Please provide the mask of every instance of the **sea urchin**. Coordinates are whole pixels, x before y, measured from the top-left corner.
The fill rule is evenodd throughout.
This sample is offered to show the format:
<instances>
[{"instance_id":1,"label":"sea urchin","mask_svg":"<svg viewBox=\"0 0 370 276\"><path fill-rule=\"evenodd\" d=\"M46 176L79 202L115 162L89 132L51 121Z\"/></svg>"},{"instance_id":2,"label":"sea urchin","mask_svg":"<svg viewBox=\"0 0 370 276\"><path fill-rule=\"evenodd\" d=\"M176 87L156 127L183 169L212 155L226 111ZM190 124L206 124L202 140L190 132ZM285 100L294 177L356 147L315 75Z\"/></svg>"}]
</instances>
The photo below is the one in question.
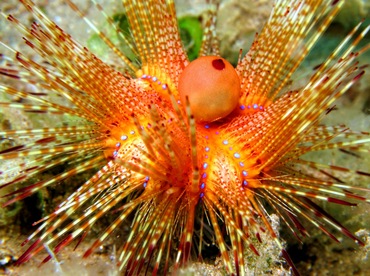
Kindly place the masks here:
<instances>
[{"instance_id":1,"label":"sea urchin","mask_svg":"<svg viewBox=\"0 0 370 276\"><path fill-rule=\"evenodd\" d=\"M5 77L0 89L10 99L0 103L3 109L14 109L51 116L72 116L76 123L64 126L57 122L47 127L0 131L1 138L19 143L0 151L0 160L26 157L28 161L22 164L17 176L1 185L2 191L62 164L69 164L68 169L51 178L39 181L6 193L5 207L51 185L56 185L73 176L96 168L96 173L38 223L38 228L23 244L32 243L16 263L24 263L47 246L57 253L75 239L83 239L100 218L114 210L116 217L84 255L88 256L98 247L126 220L132 220L130 233L124 242L118 259L119 269L131 275L139 273L144 266L150 266L152 273L175 271L188 262L193 252L201 257L205 239L213 239L217 245L227 273L245 274L243 252L248 248L259 255L251 239L260 240L260 233L266 231L279 247L294 273L298 273L271 225L269 214L275 212L296 236L308 234L303 223L311 223L335 240L331 230L337 230L362 245L362 242L316 203L322 201L352 206L358 201L370 201L364 195L368 190L360 186L351 186L333 176L338 171L345 171L365 179L369 173L338 166L322 164L304 159L307 153L324 150L369 151L370 133L353 131L343 126L333 127L321 125L320 121L331 109L335 100L344 94L365 72L357 60L370 46L357 47L370 27L361 30L360 23L323 63L318 66L307 83L297 90L288 89L292 75L338 12L343 0L276 0L271 16L245 56L241 56L235 68L219 55L215 28L216 10L211 10L205 26L203 43L197 60L189 62L180 38L173 1L123 1L125 13L130 26L130 32L117 31L126 48L122 51L69 0L68 4L79 14L121 60L122 71L103 62L55 24L31 0L19 0L36 21L28 28L11 15L2 14L23 37L24 42L39 57L35 58L2 44L6 50L13 53L13 57L2 55L1 75ZM31 90L21 84L31 84L35 89Z\"/></svg>"}]
</instances>

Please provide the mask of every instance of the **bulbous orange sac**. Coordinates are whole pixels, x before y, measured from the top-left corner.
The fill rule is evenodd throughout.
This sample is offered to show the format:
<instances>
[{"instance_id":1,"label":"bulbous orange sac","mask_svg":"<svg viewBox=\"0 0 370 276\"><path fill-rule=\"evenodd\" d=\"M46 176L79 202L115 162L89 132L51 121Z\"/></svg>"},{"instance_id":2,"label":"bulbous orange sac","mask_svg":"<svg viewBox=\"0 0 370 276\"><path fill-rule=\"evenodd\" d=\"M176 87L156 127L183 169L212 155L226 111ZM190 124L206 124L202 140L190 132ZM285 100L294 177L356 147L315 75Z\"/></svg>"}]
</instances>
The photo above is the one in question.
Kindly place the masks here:
<instances>
[{"instance_id":1,"label":"bulbous orange sac","mask_svg":"<svg viewBox=\"0 0 370 276\"><path fill-rule=\"evenodd\" d=\"M199 121L210 122L226 117L235 109L238 104L240 96L240 80L234 68L229 62L222 58L217 56L205 56L192 61L184 70L180 75L178 89L182 103L185 104L186 95L188 97L192 113L195 119Z\"/></svg>"}]
</instances>

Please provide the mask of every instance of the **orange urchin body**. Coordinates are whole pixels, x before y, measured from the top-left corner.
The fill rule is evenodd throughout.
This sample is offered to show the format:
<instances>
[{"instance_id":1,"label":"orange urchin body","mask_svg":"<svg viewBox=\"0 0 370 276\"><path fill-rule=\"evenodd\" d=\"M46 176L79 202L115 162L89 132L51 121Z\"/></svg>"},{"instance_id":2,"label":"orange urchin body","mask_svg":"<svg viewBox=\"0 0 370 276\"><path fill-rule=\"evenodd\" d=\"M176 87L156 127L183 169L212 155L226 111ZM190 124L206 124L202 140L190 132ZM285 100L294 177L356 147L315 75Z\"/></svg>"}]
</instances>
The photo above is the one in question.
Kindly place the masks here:
<instances>
[{"instance_id":1,"label":"orange urchin body","mask_svg":"<svg viewBox=\"0 0 370 276\"><path fill-rule=\"evenodd\" d=\"M212 122L223 118L230 114L238 106L240 95L240 79L232 65L222 58L215 56L205 56L197 59L189 64L181 73L179 78L178 89L182 103L185 104L188 97L191 113L197 121Z\"/></svg>"},{"instance_id":2,"label":"orange urchin body","mask_svg":"<svg viewBox=\"0 0 370 276\"><path fill-rule=\"evenodd\" d=\"M211 238L215 240L228 273L245 274L244 249L248 248L259 254L250 239L267 230L294 271L298 273L272 227L265 204L269 205L294 234L307 235L301 219L313 224L332 238L336 239L326 228L334 228L361 244L362 242L314 202L319 200L353 206L353 201L370 201L365 196L355 194L366 189L316 177L312 174L302 172L302 168L317 170L345 171L367 177L369 173L307 161L302 156L308 152L330 149L368 150L370 140L368 132L355 132L343 127L325 127L319 125L320 120L336 99L364 74L356 59L370 47L355 49L369 28L357 33L359 25L327 60L318 67L307 84L297 91L285 91L291 76L338 11L342 1L278 1L269 20L247 53L235 68L219 55L215 35L215 11L210 11L199 59L189 63L180 39L173 1L123 1L133 38L123 37L130 51L138 57L133 62L101 32L95 29L104 42L120 57L128 73L118 72L80 45L50 20L30 0L21 0L37 21L28 29L12 16L6 16L24 37L27 44L46 61L47 65L35 61L14 50L14 63L0 67L0 74L36 85L41 92L68 100L66 105L43 98L44 94L37 94L5 85L0 86L2 92L25 100L31 103L0 103L6 107L35 112L65 114L81 118L85 124L67 127L2 131L1 135L9 139L24 136L34 139L33 143L11 147L0 152L0 160L36 156L35 161L24 168L16 179L3 184L2 189L64 163L77 162L76 166L51 178L6 194L12 197L5 205L18 201L37 191L92 168L98 168L97 172L50 214L38 222L39 227L25 242L34 241L16 263L22 264L51 244L55 254L78 237L82 239L97 220L114 209L118 215L84 255L89 255L126 220L134 214L130 233L121 250L118 263L120 270L132 275L140 272L148 260L152 267L152 273L168 272L171 264L174 272L189 261L192 249L201 256L205 228L212 228ZM92 26L76 6L68 0L69 5ZM193 245L194 236L198 237L197 247ZM80 214L70 221L71 214Z\"/></svg>"}]
</instances>

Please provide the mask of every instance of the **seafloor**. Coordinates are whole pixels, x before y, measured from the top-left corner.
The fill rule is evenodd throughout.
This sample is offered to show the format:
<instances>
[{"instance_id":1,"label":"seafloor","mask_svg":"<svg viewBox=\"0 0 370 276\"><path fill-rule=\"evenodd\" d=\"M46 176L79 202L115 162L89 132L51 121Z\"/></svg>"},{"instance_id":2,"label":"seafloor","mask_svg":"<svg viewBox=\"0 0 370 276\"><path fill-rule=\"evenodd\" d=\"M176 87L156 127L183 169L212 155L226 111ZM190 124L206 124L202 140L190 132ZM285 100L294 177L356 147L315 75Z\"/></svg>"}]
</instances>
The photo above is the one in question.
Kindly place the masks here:
<instances>
[{"instance_id":1,"label":"seafloor","mask_svg":"<svg viewBox=\"0 0 370 276\"><path fill-rule=\"evenodd\" d=\"M83 242L75 251L72 246L64 249L57 257L58 262L54 260L38 268L41 257L36 257L18 268L12 265L22 251L20 244L32 230L30 226L35 218L46 214L52 209L54 204L66 196L65 186L73 190L78 179L73 179L61 188L51 189L20 203L15 204L5 209L0 210L0 274L13 275L117 275L114 267L115 255L115 246L128 230L128 226L109 241L88 259L82 259L81 256L88 246L90 241ZM360 247L345 237L341 238L342 243L336 243L315 229L310 229L310 237L304 239L304 244L299 243L281 227L281 236L287 243L287 248L302 275L370 275L370 206L364 203L356 207L326 206L343 224L366 242L366 247ZM247 51L256 31L260 30L271 10L273 0L250 0L246 1L226 0L220 4L218 29L222 42L221 49L224 56L235 63L240 47ZM370 1L355 1L351 0L333 24L303 65L295 75L295 82L297 86L307 80L315 65L319 64L352 27L364 17L369 24ZM356 130L370 131L370 71L341 99L336 104L336 110L324 120L329 124L345 124ZM44 12L82 44L87 44L92 35L92 32L86 25L68 6L64 0L35 0ZM252 255L248 259L249 266L248 275L288 275L287 269L282 264L279 255L272 243L267 242L260 245L261 257L257 258ZM47 118L4 110L0 110L0 128L11 129L49 125L54 122ZM354 161L344 154L328 154L314 157L330 164L352 162L354 169L369 171L370 159L368 154ZM203 263L195 263L182 275L222 275L220 261L216 258ZM4 19L0 19L0 40L11 46L22 51L29 50L14 33L14 28ZM178 1L178 16L201 16L207 6L204 1ZM30 25L32 18L16 0L2 0L0 6L5 15L11 13ZM87 0L75 0L76 3L97 26L104 26L103 19ZM120 11L120 3L111 4L109 0L100 1L109 14L114 14ZM0 171L16 166L21 160L0 163ZM94 235L104 228L104 220L93 229ZM363 64L370 64L370 53L360 58ZM348 181L357 185L357 178L341 175ZM0 150L6 147L7 141L0 140ZM279 229L279 219L273 215L275 226ZM115 65L110 56L103 56L105 60ZM6 50L0 45L0 53ZM366 43L370 43L368 37Z\"/></svg>"}]
</instances>

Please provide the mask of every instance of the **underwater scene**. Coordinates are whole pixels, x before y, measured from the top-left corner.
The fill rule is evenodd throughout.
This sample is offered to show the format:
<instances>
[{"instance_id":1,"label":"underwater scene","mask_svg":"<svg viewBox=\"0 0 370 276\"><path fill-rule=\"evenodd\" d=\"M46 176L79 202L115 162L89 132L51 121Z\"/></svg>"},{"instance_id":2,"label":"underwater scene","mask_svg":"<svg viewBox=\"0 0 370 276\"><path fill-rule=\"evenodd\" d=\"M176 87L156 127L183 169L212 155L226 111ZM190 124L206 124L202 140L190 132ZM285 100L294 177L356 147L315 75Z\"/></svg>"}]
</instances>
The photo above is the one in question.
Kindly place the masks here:
<instances>
[{"instance_id":1,"label":"underwater scene","mask_svg":"<svg viewBox=\"0 0 370 276\"><path fill-rule=\"evenodd\" d=\"M0 275L370 275L370 0L197 0L193 1L75 0L2 0L0 7Z\"/></svg>"}]
</instances>

